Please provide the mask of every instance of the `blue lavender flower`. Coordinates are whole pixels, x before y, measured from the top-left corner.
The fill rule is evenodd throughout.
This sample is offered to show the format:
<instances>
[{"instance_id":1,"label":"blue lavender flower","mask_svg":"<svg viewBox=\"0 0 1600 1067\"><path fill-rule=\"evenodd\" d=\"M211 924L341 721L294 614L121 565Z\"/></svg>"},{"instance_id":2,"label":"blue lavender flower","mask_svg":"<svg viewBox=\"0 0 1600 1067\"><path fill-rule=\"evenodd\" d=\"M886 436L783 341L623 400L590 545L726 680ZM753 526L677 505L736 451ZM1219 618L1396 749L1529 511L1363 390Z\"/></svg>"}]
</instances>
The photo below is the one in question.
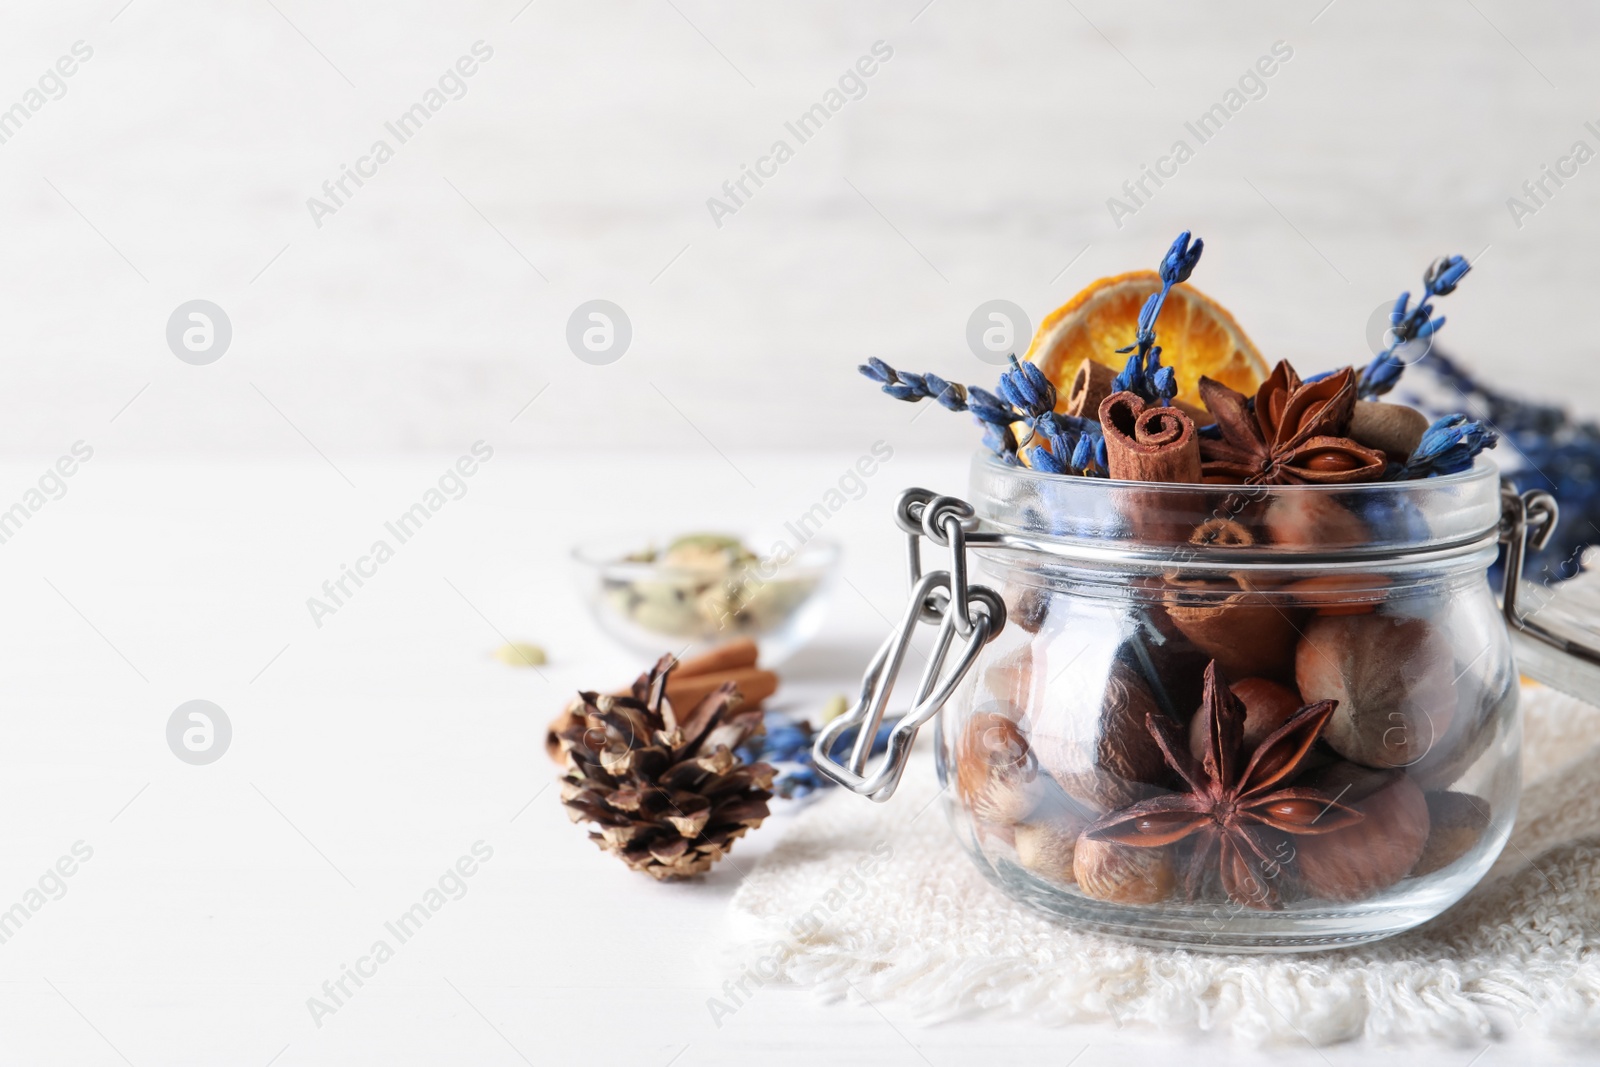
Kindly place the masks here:
<instances>
[{"instance_id":1,"label":"blue lavender flower","mask_svg":"<svg viewBox=\"0 0 1600 1067\"><path fill-rule=\"evenodd\" d=\"M1411 293L1402 291L1389 316L1392 343L1375 357L1360 374L1357 381L1358 398L1369 399L1384 395L1393 389L1407 365L1396 353L1406 345L1430 338L1445 324L1445 317L1433 318L1432 298L1451 294L1472 267L1462 255L1450 255L1436 260L1424 271L1424 294L1414 308L1409 306Z\"/></svg>"},{"instance_id":2,"label":"blue lavender flower","mask_svg":"<svg viewBox=\"0 0 1600 1067\"><path fill-rule=\"evenodd\" d=\"M1034 470L1051 474L1066 474L1071 472L1067 463L1057 458L1056 455L1042 447L1035 447L1029 449L1026 454L1029 464Z\"/></svg>"},{"instance_id":3,"label":"blue lavender flower","mask_svg":"<svg viewBox=\"0 0 1600 1067\"><path fill-rule=\"evenodd\" d=\"M1459 282L1470 271L1471 266L1464 256L1452 255L1440 259L1431 264L1425 275L1425 284L1430 292L1435 295L1447 295L1453 292Z\"/></svg>"},{"instance_id":4,"label":"blue lavender flower","mask_svg":"<svg viewBox=\"0 0 1600 1067\"><path fill-rule=\"evenodd\" d=\"M1527 573L1539 573L1556 582L1578 575L1584 550L1600 542L1600 428L1600 422L1580 420L1558 406L1524 400L1505 393L1479 380L1436 347L1420 367L1467 399L1468 405L1509 442L1514 453L1501 461L1518 492L1541 488L1556 496L1563 516L1543 550L1534 550L1527 564Z\"/></svg>"},{"instance_id":5,"label":"blue lavender flower","mask_svg":"<svg viewBox=\"0 0 1600 1067\"><path fill-rule=\"evenodd\" d=\"M1394 465L1386 476L1390 480L1404 480L1457 473L1469 469L1478 453L1497 444L1498 435L1485 424L1460 413L1440 417L1425 431L1418 446L1403 465Z\"/></svg>"},{"instance_id":6,"label":"blue lavender flower","mask_svg":"<svg viewBox=\"0 0 1600 1067\"><path fill-rule=\"evenodd\" d=\"M1059 398L1055 386L1036 364L1021 361L1013 354L997 385L998 396L980 388L949 382L937 375L900 372L874 356L858 369L893 398L911 403L930 398L951 411L968 411L981 423L984 445L1007 465L1020 465L1019 450L1041 471L1104 476L1106 467L1105 444L1093 420L1075 419L1053 412ZM1204 245L1184 230L1172 244L1158 265L1162 288L1147 299L1141 310L1135 344L1118 351L1135 353L1114 381L1115 390L1136 392L1147 403L1168 404L1178 392L1174 369L1161 365L1161 349L1155 345L1155 324L1172 286L1187 280L1200 259Z\"/></svg>"},{"instance_id":7,"label":"blue lavender flower","mask_svg":"<svg viewBox=\"0 0 1600 1067\"><path fill-rule=\"evenodd\" d=\"M1019 362L1014 354L1009 357L1009 368L1001 374L998 388L1001 396L1014 407L1029 416L1037 417L1054 409L1058 397L1055 387L1035 364Z\"/></svg>"},{"instance_id":8,"label":"blue lavender flower","mask_svg":"<svg viewBox=\"0 0 1600 1067\"><path fill-rule=\"evenodd\" d=\"M1158 271L1165 287L1186 281L1199 261L1204 248L1203 239L1196 239L1190 245L1190 231L1185 230L1177 237L1162 260Z\"/></svg>"},{"instance_id":9,"label":"blue lavender flower","mask_svg":"<svg viewBox=\"0 0 1600 1067\"><path fill-rule=\"evenodd\" d=\"M1072 454L1071 465L1081 471L1098 465L1103 466L1100 462L1100 457L1104 449L1104 439L1100 435L1087 433L1080 436Z\"/></svg>"},{"instance_id":10,"label":"blue lavender flower","mask_svg":"<svg viewBox=\"0 0 1600 1067\"><path fill-rule=\"evenodd\" d=\"M1005 461L1014 463L1017 444L1009 429L1010 424L1025 420L1027 415L993 394L978 387L949 382L935 374L917 374L898 371L879 358L872 357L858 368L861 374L880 384L882 391L898 400L912 402L931 399L952 411L970 411L984 427L984 443ZM1018 370L1015 381L1008 385L1006 377L1002 377L1002 392L1011 389L1030 398L1040 392L1040 382L1049 391L1054 404L1054 389L1037 368L1027 363L1033 375Z\"/></svg>"},{"instance_id":11,"label":"blue lavender flower","mask_svg":"<svg viewBox=\"0 0 1600 1067\"><path fill-rule=\"evenodd\" d=\"M1160 263L1158 270L1162 288L1149 296L1141 309L1134 344L1116 351L1120 353L1133 353L1122 372L1113 380L1112 390L1133 392L1147 403L1169 404L1177 392L1175 375L1160 363L1160 348L1155 345L1155 324L1173 285L1186 281L1200 260L1204 245L1202 238L1190 243L1190 231L1183 231L1174 241Z\"/></svg>"},{"instance_id":12,"label":"blue lavender flower","mask_svg":"<svg viewBox=\"0 0 1600 1067\"><path fill-rule=\"evenodd\" d=\"M749 739L736 753L747 762L763 761L779 765L780 772L774 781L773 790L780 796L796 800L818 790L832 787L835 783L818 772L813 764L812 748L817 734L808 721L792 719L781 711L767 711L764 716L765 734ZM886 750L889 735L898 720L883 722L874 738L873 755ZM843 738L839 747L842 752L850 741Z\"/></svg>"}]
</instances>

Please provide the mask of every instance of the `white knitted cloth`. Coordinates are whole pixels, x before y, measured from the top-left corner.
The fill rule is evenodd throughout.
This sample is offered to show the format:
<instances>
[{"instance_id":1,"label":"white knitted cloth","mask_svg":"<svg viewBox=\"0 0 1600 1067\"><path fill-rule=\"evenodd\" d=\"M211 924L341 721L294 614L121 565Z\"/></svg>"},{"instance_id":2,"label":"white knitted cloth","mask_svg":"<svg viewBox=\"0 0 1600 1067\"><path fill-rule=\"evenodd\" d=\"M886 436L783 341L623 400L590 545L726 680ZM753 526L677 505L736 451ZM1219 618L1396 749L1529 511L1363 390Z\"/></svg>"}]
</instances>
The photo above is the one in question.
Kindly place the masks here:
<instances>
[{"instance_id":1,"label":"white knitted cloth","mask_svg":"<svg viewBox=\"0 0 1600 1067\"><path fill-rule=\"evenodd\" d=\"M1007 1015L1049 1024L1109 1021L1214 1030L1251 1041L1304 1040L1322 1044L1354 1038L1467 1040L1493 1037L1515 1023L1567 1038L1600 1036L1600 728L1600 710L1542 688L1525 688L1524 796L1512 840L1485 882L1445 915L1408 934L1351 949L1284 956L1242 956L1163 950L1129 944L1056 923L1007 899L981 876L956 841L937 804L918 814L936 795L930 761L919 757L893 801L880 805L840 790L800 814L771 853L746 878L732 901L734 965L764 980L797 983L832 1001L855 990L872 1003L899 1002L929 1020L979 1014Z\"/></svg>"}]
</instances>

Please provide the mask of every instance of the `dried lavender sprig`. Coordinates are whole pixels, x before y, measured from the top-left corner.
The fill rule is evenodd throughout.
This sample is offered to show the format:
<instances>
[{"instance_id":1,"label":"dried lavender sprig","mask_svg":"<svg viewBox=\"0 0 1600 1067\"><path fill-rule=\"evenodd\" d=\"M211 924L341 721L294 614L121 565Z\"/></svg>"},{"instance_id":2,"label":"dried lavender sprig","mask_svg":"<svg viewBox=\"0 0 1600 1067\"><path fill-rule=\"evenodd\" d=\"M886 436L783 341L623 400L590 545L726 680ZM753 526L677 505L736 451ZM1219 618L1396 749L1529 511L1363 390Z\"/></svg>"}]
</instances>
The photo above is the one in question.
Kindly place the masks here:
<instances>
[{"instance_id":1,"label":"dried lavender sprig","mask_svg":"<svg viewBox=\"0 0 1600 1067\"><path fill-rule=\"evenodd\" d=\"M1025 415L1015 410L1006 402L980 387L951 383L932 373L921 375L897 371L881 359L872 357L858 368L863 375L881 384L883 391L894 398L911 403L932 398L950 411L970 411L986 424L1008 427L1010 423L1023 420Z\"/></svg>"},{"instance_id":2,"label":"dried lavender sprig","mask_svg":"<svg viewBox=\"0 0 1600 1067\"><path fill-rule=\"evenodd\" d=\"M1178 392L1174 368L1160 365L1161 346L1153 346L1145 356L1142 364L1139 354L1131 355L1123 371L1114 377L1111 388L1115 392L1129 391L1139 396L1147 403L1154 403L1166 406Z\"/></svg>"},{"instance_id":3,"label":"dried lavender sprig","mask_svg":"<svg viewBox=\"0 0 1600 1067\"><path fill-rule=\"evenodd\" d=\"M1506 472L1520 492L1539 487L1555 494L1563 515L1546 547L1533 552L1526 569L1536 571L1558 582L1579 574L1583 552L1600 539L1600 422L1576 418L1559 406L1516 398L1480 381L1436 347L1420 366L1468 398L1470 408L1503 435L1516 454L1506 457Z\"/></svg>"},{"instance_id":4,"label":"dried lavender sprig","mask_svg":"<svg viewBox=\"0 0 1600 1067\"><path fill-rule=\"evenodd\" d=\"M1203 239L1190 240L1190 231L1184 230L1174 241L1157 268L1163 287L1147 299L1141 310L1134 344L1116 351L1120 353L1132 353L1124 369L1113 381L1113 391L1132 391L1148 403L1168 404L1177 392L1175 375L1170 367L1161 367L1159 347L1155 346L1155 325L1172 286L1187 280L1200 260L1204 246Z\"/></svg>"},{"instance_id":5,"label":"dried lavender sprig","mask_svg":"<svg viewBox=\"0 0 1600 1067\"><path fill-rule=\"evenodd\" d=\"M1038 418L1038 431L1048 444L1048 448L1036 447L1028 450L1027 455L1030 466L1046 473L1088 476L1105 476L1105 444L1097 423L1091 420L1058 413L1051 413Z\"/></svg>"},{"instance_id":6,"label":"dried lavender sprig","mask_svg":"<svg viewBox=\"0 0 1600 1067\"><path fill-rule=\"evenodd\" d=\"M1392 465L1385 480L1408 480L1456 473L1469 469L1478 454L1497 443L1498 435L1485 424L1460 413L1440 417L1425 431L1418 446L1404 464Z\"/></svg>"},{"instance_id":7,"label":"dried lavender sprig","mask_svg":"<svg viewBox=\"0 0 1600 1067\"><path fill-rule=\"evenodd\" d=\"M1405 345L1431 337L1445 324L1445 317L1432 318L1432 298L1451 294L1472 267L1462 255L1450 255L1435 260L1424 273L1424 293L1414 309L1409 307L1410 292L1402 292L1390 312L1390 332L1394 340L1360 372L1357 382L1358 398L1371 399L1385 394L1393 389L1407 365L1396 352Z\"/></svg>"},{"instance_id":8,"label":"dried lavender sprig","mask_svg":"<svg viewBox=\"0 0 1600 1067\"><path fill-rule=\"evenodd\" d=\"M817 772L813 764L812 747L816 732L808 720L794 721L781 712L769 711L764 715L765 733L750 739L737 753L748 762L764 761L781 765L781 772L774 781L773 791L786 799L799 799L819 789L832 787L835 783ZM889 734L897 723L896 719L881 724L874 738L872 754L879 754L887 748Z\"/></svg>"}]
</instances>

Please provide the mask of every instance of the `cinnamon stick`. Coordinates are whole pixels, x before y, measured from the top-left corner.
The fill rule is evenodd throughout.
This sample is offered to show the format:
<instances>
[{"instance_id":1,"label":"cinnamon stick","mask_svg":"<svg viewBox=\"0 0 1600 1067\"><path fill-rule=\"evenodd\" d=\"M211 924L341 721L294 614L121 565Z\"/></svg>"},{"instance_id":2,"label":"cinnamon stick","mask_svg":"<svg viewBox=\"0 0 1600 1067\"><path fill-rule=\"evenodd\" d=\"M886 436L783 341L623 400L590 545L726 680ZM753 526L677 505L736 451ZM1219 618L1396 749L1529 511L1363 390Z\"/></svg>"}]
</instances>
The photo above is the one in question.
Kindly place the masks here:
<instances>
[{"instance_id":1,"label":"cinnamon stick","mask_svg":"<svg viewBox=\"0 0 1600 1067\"><path fill-rule=\"evenodd\" d=\"M758 647L753 639L741 638L694 656L681 660L671 676L673 680L732 669L752 667L757 663Z\"/></svg>"},{"instance_id":2,"label":"cinnamon stick","mask_svg":"<svg viewBox=\"0 0 1600 1067\"><path fill-rule=\"evenodd\" d=\"M1218 593L1224 591L1207 583L1173 579L1165 607L1166 614L1189 641L1217 663L1230 678L1261 677L1277 680L1292 678L1294 649L1299 638L1297 622L1305 613L1292 607L1287 610L1260 592L1242 587L1218 600Z\"/></svg>"},{"instance_id":3,"label":"cinnamon stick","mask_svg":"<svg viewBox=\"0 0 1600 1067\"><path fill-rule=\"evenodd\" d=\"M682 661L667 679L666 696L677 708L685 712L725 682L734 682L743 698L742 707L754 707L772 695L778 687L777 674L755 667L758 651L755 640L739 639ZM561 763L559 733L585 721L581 698L573 698L549 725L545 740L546 752L554 762ZM631 687L612 690L613 697L631 695Z\"/></svg>"},{"instance_id":4,"label":"cinnamon stick","mask_svg":"<svg viewBox=\"0 0 1600 1067\"><path fill-rule=\"evenodd\" d=\"M1067 397L1067 414L1097 420L1102 402L1113 393L1112 384L1117 372L1110 367L1086 357L1080 364L1072 380Z\"/></svg>"},{"instance_id":5,"label":"cinnamon stick","mask_svg":"<svg viewBox=\"0 0 1600 1067\"><path fill-rule=\"evenodd\" d=\"M775 673L757 668L747 667L680 678L675 674L667 679L666 696L676 708L686 712L707 695L726 682L734 682L743 698L742 707L751 707L759 704L775 692L778 686L778 678Z\"/></svg>"},{"instance_id":6,"label":"cinnamon stick","mask_svg":"<svg viewBox=\"0 0 1600 1067\"><path fill-rule=\"evenodd\" d=\"M1172 407L1147 406L1141 398L1130 392L1120 392L1107 397L1100 406L1099 413L1107 449L1108 469L1111 478L1121 480L1193 484L1201 482L1201 464L1199 446L1193 421L1180 410Z\"/></svg>"},{"instance_id":7,"label":"cinnamon stick","mask_svg":"<svg viewBox=\"0 0 1600 1067\"><path fill-rule=\"evenodd\" d=\"M1196 427L1200 427L1212 424L1216 421L1215 417L1206 409L1179 399L1172 399L1171 406L1175 407L1189 417Z\"/></svg>"}]
</instances>

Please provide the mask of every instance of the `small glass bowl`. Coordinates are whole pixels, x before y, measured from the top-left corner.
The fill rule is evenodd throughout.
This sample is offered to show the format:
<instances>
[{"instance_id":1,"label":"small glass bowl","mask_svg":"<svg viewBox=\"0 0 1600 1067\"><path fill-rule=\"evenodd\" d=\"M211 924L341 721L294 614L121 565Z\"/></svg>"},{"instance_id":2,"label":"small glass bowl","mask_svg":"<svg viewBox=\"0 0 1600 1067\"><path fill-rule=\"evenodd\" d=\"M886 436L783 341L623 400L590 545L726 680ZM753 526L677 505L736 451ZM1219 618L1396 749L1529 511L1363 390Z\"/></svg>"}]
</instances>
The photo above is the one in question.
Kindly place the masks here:
<instances>
[{"instance_id":1,"label":"small glass bowl","mask_svg":"<svg viewBox=\"0 0 1600 1067\"><path fill-rule=\"evenodd\" d=\"M600 627L619 643L639 653L652 656L693 644L714 644L744 637L757 639L763 665L772 666L788 658L821 630L842 554L838 544L820 539L807 542L787 560L766 558L722 572L624 558L650 538L612 539L573 548L572 557L584 599Z\"/></svg>"}]
</instances>

